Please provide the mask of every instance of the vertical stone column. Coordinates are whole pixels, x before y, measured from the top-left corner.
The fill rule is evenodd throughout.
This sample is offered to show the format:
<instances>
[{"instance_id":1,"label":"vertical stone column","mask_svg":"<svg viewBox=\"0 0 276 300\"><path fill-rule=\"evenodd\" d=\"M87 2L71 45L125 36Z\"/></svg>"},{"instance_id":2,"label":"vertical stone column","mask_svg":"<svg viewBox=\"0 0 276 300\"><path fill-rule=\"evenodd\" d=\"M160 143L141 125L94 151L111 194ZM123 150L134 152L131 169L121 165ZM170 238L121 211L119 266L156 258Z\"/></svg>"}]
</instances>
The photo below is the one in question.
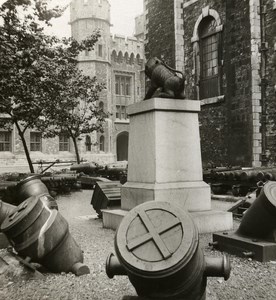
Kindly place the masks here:
<instances>
[{"instance_id":1,"label":"vertical stone column","mask_svg":"<svg viewBox=\"0 0 276 300\"><path fill-rule=\"evenodd\" d=\"M259 50L261 38L260 16L258 13L260 2L259 0L249 0L250 12L251 38L251 53L252 93L252 117L253 122L252 126L253 130L253 134L252 141L253 139L252 152L252 167L260 167L261 165L262 142L262 137L260 129L261 127L261 115L262 111L261 104L261 89L260 85L261 81L260 72L261 60Z\"/></svg>"},{"instance_id":2,"label":"vertical stone column","mask_svg":"<svg viewBox=\"0 0 276 300\"><path fill-rule=\"evenodd\" d=\"M152 200L161 201L168 201L177 205L189 211L205 211L211 209L211 204L210 187L203 181L198 116L200 109L200 102L193 100L181 100L154 98L149 100L137 103L128 107L128 114L130 119L128 181L121 189L121 206L123 210L129 210L138 205L144 202Z\"/></svg>"}]
</instances>

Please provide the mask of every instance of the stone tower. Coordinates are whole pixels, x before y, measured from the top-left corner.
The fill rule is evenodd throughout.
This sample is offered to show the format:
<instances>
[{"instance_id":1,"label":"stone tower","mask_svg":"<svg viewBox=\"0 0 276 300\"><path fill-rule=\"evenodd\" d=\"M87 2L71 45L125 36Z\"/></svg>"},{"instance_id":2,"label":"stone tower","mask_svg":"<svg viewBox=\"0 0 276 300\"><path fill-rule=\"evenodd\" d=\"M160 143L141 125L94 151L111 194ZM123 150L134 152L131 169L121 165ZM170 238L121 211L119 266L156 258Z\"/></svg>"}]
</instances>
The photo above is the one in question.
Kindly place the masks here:
<instances>
[{"instance_id":1,"label":"stone tower","mask_svg":"<svg viewBox=\"0 0 276 300\"><path fill-rule=\"evenodd\" d=\"M79 62L79 68L82 69L85 74L91 76L97 76L98 81L106 84L106 89L101 92L98 105L102 106L105 111L112 112L111 101L111 90L110 86L111 82L110 49L110 5L108 0L73 0L71 3L71 11L70 15L71 33L72 37L79 41L83 40L90 35L96 30L100 30L101 37L99 39L93 51L83 51L78 58ZM100 146L108 153L112 152L110 141L111 121L107 120L103 137L104 145ZM92 143L96 141L100 144L101 135L91 135ZM86 148L84 144L82 148Z\"/></svg>"},{"instance_id":2,"label":"stone tower","mask_svg":"<svg viewBox=\"0 0 276 300\"><path fill-rule=\"evenodd\" d=\"M79 66L87 76L96 76L98 81L104 83L107 88L100 94L98 105L111 114L105 125L104 132L96 135L90 135L91 142L97 141L99 145L88 151L86 144L82 141L80 146L83 158L106 163L111 160L128 160L128 142L129 120L126 110L127 106L144 98L144 55L143 32L143 20L140 16L140 27L136 26L136 34L132 37L127 37L119 35L111 36L110 27L110 5L108 0L72 0L71 5L71 15L70 20L72 37L79 41L84 39L93 33L93 31L99 29L101 36L95 46L94 51L84 51L78 56Z\"/></svg>"}]
</instances>

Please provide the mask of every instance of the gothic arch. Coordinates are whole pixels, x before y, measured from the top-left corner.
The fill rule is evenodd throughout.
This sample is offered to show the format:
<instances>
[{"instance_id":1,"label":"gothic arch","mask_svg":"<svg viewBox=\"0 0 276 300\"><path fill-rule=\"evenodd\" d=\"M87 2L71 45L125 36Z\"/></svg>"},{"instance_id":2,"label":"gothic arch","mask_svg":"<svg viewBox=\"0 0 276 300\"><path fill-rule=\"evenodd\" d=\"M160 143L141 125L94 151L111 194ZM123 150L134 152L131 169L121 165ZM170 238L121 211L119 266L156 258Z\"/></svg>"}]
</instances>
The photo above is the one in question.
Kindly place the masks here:
<instances>
[{"instance_id":1,"label":"gothic arch","mask_svg":"<svg viewBox=\"0 0 276 300\"><path fill-rule=\"evenodd\" d=\"M198 18L195 24L193 32L193 36L191 40L192 42L196 42L199 41L199 37L198 32L199 26L201 22L205 17L209 16L213 17L216 21L217 25L216 30L218 32L222 31L223 27L220 16L219 15L217 11L213 9L209 9L209 6L206 6L206 7L202 9L202 13L201 14Z\"/></svg>"},{"instance_id":2,"label":"gothic arch","mask_svg":"<svg viewBox=\"0 0 276 300\"><path fill-rule=\"evenodd\" d=\"M137 64L139 64L140 66L141 62L140 54L137 54L136 56L136 60Z\"/></svg>"},{"instance_id":3,"label":"gothic arch","mask_svg":"<svg viewBox=\"0 0 276 300\"><path fill-rule=\"evenodd\" d=\"M124 57L126 63L129 63L129 56L128 52L125 52Z\"/></svg>"},{"instance_id":4,"label":"gothic arch","mask_svg":"<svg viewBox=\"0 0 276 300\"><path fill-rule=\"evenodd\" d=\"M113 50L111 54L111 59L116 62L117 56L116 50Z\"/></svg>"},{"instance_id":5,"label":"gothic arch","mask_svg":"<svg viewBox=\"0 0 276 300\"><path fill-rule=\"evenodd\" d=\"M118 62L121 63L123 62L123 55L122 51L119 51L118 56Z\"/></svg>"},{"instance_id":6,"label":"gothic arch","mask_svg":"<svg viewBox=\"0 0 276 300\"><path fill-rule=\"evenodd\" d=\"M134 64L135 57L133 52L132 54L131 52L130 59L130 64Z\"/></svg>"},{"instance_id":7,"label":"gothic arch","mask_svg":"<svg viewBox=\"0 0 276 300\"><path fill-rule=\"evenodd\" d=\"M204 70L202 66L201 60L202 52L200 49L201 44L200 39L200 33L201 25L207 20L213 19L216 25L213 32L219 36L223 29L223 25L220 17L217 11L206 6L206 7L202 9L202 12L195 23L194 27L193 34L191 41L193 45L193 71L194 83L196 87L196 94L197 99L212 97L213 95L208 96L209 92L204 95L203 96L202 91L207 90L203 86L203 82L201 79L201 74ZM221 74L217 74L217 81L216 85L217 94L220 95L220 84L219 82ZM220 48L220 39L218 36L218 48ZM206 87L210 85L210 81L208 84L207 80L205 83ZM218 64L220 64L220 60L218 57ZM209 88L209 90L214 90L214 88Z\"/></svg>"}]
</instances>

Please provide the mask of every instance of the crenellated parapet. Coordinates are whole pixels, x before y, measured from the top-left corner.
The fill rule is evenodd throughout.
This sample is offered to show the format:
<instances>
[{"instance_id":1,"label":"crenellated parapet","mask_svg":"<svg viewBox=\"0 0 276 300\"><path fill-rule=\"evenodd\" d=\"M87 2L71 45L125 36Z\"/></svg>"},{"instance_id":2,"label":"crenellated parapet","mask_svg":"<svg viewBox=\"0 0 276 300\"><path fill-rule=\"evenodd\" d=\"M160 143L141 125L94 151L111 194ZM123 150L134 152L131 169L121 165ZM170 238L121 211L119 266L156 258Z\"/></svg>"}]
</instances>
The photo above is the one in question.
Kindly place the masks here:
<instances>
[{"instance_id":1,"label":"crenellated parapet","mask_svg":"<svg viewBox=\"0 0 276 300\"><path fill-rule=\"evenodd\" d=\"M138 64L142 64L144 60L144 45L143 41L138 39L135 37L128 37L120 35L113 35L115 36L111 36L110 45L111 56L111 60L112 60L119 63L124 61L128 64L132 64L136 63Z\"/></svg>"}]
</instances>

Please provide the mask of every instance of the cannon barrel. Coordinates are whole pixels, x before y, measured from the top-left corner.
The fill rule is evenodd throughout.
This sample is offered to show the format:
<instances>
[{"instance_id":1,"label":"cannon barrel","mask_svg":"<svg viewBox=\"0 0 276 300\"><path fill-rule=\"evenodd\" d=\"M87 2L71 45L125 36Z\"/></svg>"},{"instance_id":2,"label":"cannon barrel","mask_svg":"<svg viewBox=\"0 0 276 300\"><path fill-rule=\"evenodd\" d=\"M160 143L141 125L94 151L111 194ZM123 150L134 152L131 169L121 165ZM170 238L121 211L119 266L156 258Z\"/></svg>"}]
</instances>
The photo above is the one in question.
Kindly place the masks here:
<instances>
[{"instance_id":1,"label":"cannon barrel","mask_svg":"<svg viewBox=\"0 0 276 300\"><path fill-rule=\"evenodd\" d=\"M17 190L18 194L16 199L18 204L22 203L25 200L33 196L41 196L41 200L51 209L58 209L58 206L55 200L50 196L49 191L46 185L42 182L41 177L41 176L36 174L34 175L29 176L23 180L20 181L17 185Z\"/></svg>"},{"instance_id":2,"label":"cannon barrel","mask_svg":"<svg viewBox=\"0 0 276 300\"><path fill-rule=\"evenodd\" d=\"M139 296L157 299L174 299L201 300L205 299L207 279L208 276L220 276L227 280L230 274L230 262L228 257L216 258L206 258L199 244L198 232L194 223L189 214L167 202L151 201L142 204L134 208L124 217L115 235L115 247L116 257L112 254L108 256L106 263L106 272L109 278L113 278L116 275L127 275Z\"/></svg>"},{"instance_id":3,"label":"cannon barrel","mask_svg":"<svg viewBox=\"0 0 276 300\"><path fill-rule=\"evenodd\" d=\"M276 228L276 182L272 181L267 181L269 182L265 183L259 195L244 215L241 223L238 229L237 233L241 235L254 237L257 238L269 238L276 242L276 238L274 236L274 232Z\"/></svg>"},{"instance_id":4,"label":"cannon barrel","mask_svg":"<svg viewBox=\"0 0 276 300\"><path fill-rule=\"evenodd\" d=\"M27 199L9 213L1 225L2 232L5 233L10 243L22 258L30 257L31 261L39 263L44 266L50 271L55 272L73 272L77 275L81 275L89 273L89 268L83 264L83 253L69 232L68 223L58 211L54 209L50 209L45 203L42 196L33 196Z\"/></svg>"},{"instance_id":5,"label":"cannon barrel","mask_svg":"<svg viewBox=\"0 0 276 300\"><path fill-rule=\"evenodd\" d=\"M78 173L92 174L93 173L99 169L101 167L98 164L94 163L84 163L80 164L73 164L70 168L71 171L76 171Z\"/></svg>"},{"instance_id":6,"label":"cannon barrel","mask_svg":"<svg viewBox=\"0 0 276 300\"><path fill-rule=\"evenodd\" d=\"M41 176L37 174L33 174L18 182L17 186L18 196L18 204L22 203L25 200L32 196L40 195L41 194L45 194L49 193L49 192L46 186L41 180Z\"/></svg>"}]
</instances>

